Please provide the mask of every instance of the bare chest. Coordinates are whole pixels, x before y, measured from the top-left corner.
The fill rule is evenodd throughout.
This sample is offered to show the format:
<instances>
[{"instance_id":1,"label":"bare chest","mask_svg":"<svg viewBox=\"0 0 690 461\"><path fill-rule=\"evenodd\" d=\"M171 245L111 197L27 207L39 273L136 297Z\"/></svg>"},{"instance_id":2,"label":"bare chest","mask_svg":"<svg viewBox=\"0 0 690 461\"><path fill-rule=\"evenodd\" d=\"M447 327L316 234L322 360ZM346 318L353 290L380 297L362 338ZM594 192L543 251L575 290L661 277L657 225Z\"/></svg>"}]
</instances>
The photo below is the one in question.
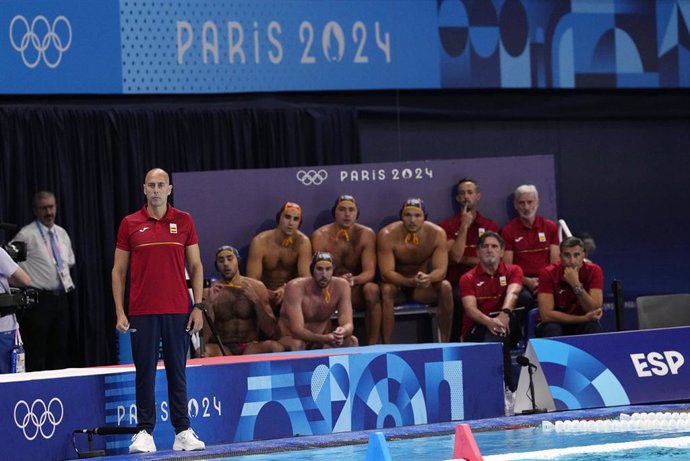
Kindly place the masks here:
<instances>
[{"instance_id":1,"label":"bare chest","mask_svg":"<svg viewBox=\"0 0 690 461\"><path fill-rule=\"evenodd\" d=\"M417 245L402 242L394 246L393 251L397 265L414 266L418 266L427 262L431 257L433 253L433 243L420 241Z\"/></svg>"},{"instance_id":2,"label":"bare chest","mask_svg":"<svg viewBox=\"0 0 690 461\"><path fill-rule=\"evenodd\" d=\"M227 321L235 319L251 319L255 317L255 306L242 294L237 289L229 288L225 288L218 297L214 304L214 313L217 321Z\"/></svg>"},{"instance_id":3,"label":"bare chest","mask_svg":"<svg viewBox=\"0 0 690 461\"><path fill-rule=\"evenodd\" d=\"M339 240L332 242L328 249L335 259L336 263L336 272L338 275L350 272L353 273L357 273L361 271L361 257L363 249L359 242L353 238L349 241Z\"/></svg>"},{"instance_id":4,"label":"bare chest","mask_svg":"<svg viewBox=\"0 0 690 461\"><path fill-rule=\"evenodd\" d=\"M289 247L285 247L275 244L271 244L263 258L263 262L264 270L272 271L279 270L291 270L297 267L298 256L297 243Z\"/></svg>"},{"instance_id":5,"label":"bare chest","mask_svg":"<svg viewBox=\"0 0 690 461\"><path fill-rule=\"evenodd\" d=\"M302 308L305 323L314 323L327 321L332 315L337 307L338 301L333 295L327 303L324 294L309 294L303 299Z\"/></svg>"}]
</instances>

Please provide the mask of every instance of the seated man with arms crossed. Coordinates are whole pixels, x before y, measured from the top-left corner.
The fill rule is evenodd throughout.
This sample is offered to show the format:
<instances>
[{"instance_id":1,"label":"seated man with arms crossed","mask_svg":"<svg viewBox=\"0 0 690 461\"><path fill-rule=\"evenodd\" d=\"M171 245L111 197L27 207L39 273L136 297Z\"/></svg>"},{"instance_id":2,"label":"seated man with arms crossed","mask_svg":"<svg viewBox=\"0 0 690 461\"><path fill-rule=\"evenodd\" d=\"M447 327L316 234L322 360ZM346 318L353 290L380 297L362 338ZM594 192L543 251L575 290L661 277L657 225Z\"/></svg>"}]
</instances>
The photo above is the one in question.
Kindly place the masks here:
<instances>
[{"instance_id":1,"label":"seated man with arms crossed","mask_svg":"<svg viewBox=\"0 0 690 461\"><path fill-rule=\"evenodd\" d=\"M395 319L394 306L407 300L412 300L423 303L437 303L437 314L441 340L448 343L452 320L453 305L451 284L445 279L448 262L445 231L436 224L426 221L428 214L423 200L419 198L411 198L405 201L400 211L400 221L393 222L379 231L377 240L379 269L381 276L383 343L391 343Z\"/></svg>"},{"instance_id":2,"label":"seated man with arms crossed","mask_svg":"<svg viewBox=\"0 0 690 461\"><path fill-rule=\"evenodd\" d=\"M538 302L541 323L537 328L537 336L544 337L596 333L603 332L599 320L602 315L603 293L603 273L601 267L596 264L585 261L586 254L583 241L575 237L568 237L560 245L560 261L545 268L540 272Z\"/></svg>"},{"instance_id":3,"label":"seated man with arms crossed","mask_svg":"<svg viewBox=\"0 0 690 461\"><path fill-rule=\"evenodd\" d=\"M342 277L349 282L351 289L352 302L355 308L365 309L365 323L368 345L378 344L380 338L381 322L381 306L379 286L373 282L376 268L376 237L373 230L356 222L359 212L355 199L350 195L341 195L336 201L332 210L334 221L317 229L312 235L312 244L314 251L327 251L338 261L338 265L335 269L335 275Z\"/></svg>"},{"instance_id":4,"label":"seated man with arms crossed","mask_svg":"<svg viewBox=\"0 0 690 461\"><path fill-rule=\"evenodd\" d=\"M350 347L358 345L358 339L353 335L352 310L349 283L343 278L333 276L335 264L329 252L316 252L310 265L311 277L303 277L292 280L286 285L283 306L278 324L281 335L280 343L288 350L306 350L333 347ZM331 331L331 316L338 310L338 326Z\"/></svg>"},{"instance_id":5,"label":"seated man with arms crossed","mask_svg":"<svg viewBox=\"0 0 690 461\"><path fill-rule=\"evenodd\" d=\"M254 237L250 245L247 266L247 277L262 281L269 290L270 302L276 316L278 315L283 299L285 284L296 277L309 277L309 263L312 251L309 238L299 230L302 220L302 210L298 204L291 202L285 202L276 216L277 227L262 232Z\"/></svg>"},{"instance_id":6,"label":"seated man with arms crossed","mask_svg":"<svg viewBox=\"0 0 690 461\"><path fill-rule=\"evenodd\" d=\"M465 310L462 333L465 342L501 342L503 346L504 378L505 383L512 392L516 387L512 380L510 356L510 330L517 327L513 313L522 284L523 273L520 267L502 262L505 243L498 233L487 230L477 241L479 264L462 276L460 280L461 299Z\"/></svg>"},{"instance_id":7,"label":"seated man with arms crossed","mask_svg":"<svg viewBox=\"0 0 690 461\"><path fill-rule=\"evenodd\" d=\"M276 325L276 320L269 304L268 291L262 282L240 275L239 266L241 259L238 251L233 246L225 245L219 248L216 253L215 265L223 280L214 282L209 290L208 313L227 355L240 355L283 351L283 347L276 340L259 341L259 327L267 337L273 337ZM204 325L204 332L207 357L223 355L220 346L209 325Z\"/></svg>"}]
</instances>

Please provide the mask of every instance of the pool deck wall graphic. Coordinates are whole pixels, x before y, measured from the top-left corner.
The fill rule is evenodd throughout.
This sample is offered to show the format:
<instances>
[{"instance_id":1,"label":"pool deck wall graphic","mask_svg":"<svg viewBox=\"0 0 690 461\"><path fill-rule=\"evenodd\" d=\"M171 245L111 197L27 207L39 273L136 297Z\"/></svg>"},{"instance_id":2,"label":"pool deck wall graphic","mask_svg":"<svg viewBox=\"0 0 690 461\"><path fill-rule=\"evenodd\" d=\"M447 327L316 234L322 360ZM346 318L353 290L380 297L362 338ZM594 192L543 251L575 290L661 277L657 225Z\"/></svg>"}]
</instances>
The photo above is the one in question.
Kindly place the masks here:
<instances>
[{"instance_id":1,"label":"pool deck wall graphic","mask_svg":"<svg viewBox=\"0 0 690 461\"><path fill-rule=\"evenodd\" d=\"M188 390L188 410L192 426L208 445L408 426L500 416L503 412L503 390L501 353L499 344L416 344L365 347L322 351L190 360L187 368ZM8 451L8 459L63 459L77 457L71 445L73 430L105 426L126 427L136 426L134 370L132 366L88 368L0 376L4 396L0 403L0 440ZM172 446L174 432L170 424L165 372L160 366L156 378L157 423L153 436L160 449ZM96 441L109 454L126 453L131 436L121 434Z\"/></svg>"}]
</instances>

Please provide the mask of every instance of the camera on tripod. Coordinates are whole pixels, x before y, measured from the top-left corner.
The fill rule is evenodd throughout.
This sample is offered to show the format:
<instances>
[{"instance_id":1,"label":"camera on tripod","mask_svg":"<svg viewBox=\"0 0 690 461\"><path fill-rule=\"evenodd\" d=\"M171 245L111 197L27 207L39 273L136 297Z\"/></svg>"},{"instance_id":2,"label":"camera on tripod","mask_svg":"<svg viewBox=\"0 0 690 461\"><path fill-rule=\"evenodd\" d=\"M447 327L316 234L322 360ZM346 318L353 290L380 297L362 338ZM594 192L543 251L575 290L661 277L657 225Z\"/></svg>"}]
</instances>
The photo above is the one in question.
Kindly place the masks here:
<instances>
[{"instance_id":1,"label":"camera on tripod","mask_svg":"<svg viewBox=\"0 0 690 461\"><path fill-rule=\"evenodd\" d=\"M21 262L26 260L27 251L25 242L18 241L6 243L4 238L6 232L10 231L12 235L16 234L18 227L17 225L9 223L4 223L0 222L0 248L4 249L15 262Z\"/></svg>"},{"instance_id":2,"label":"camera on tripod","mask_svg":"<svg viewBox=\"0 0 690 461\"><path fill-rule=\"evenodd\" d=\"M21 289L12 287L10 293L0 294L0 317L14 313L19 310L25 309L30 307L38 302L38 291L32 288Z\"/></svg>"},{"instance_id":3,"label":"camera on tripod","mask_svg":"<svg viewBox=\"0 0 690 461\"><path fill-rule=\"evenodd\" d=\"M4 249L12 259L16 262L21 262L26 260L26 246L25 242L16 241L9 243L4 243L0 242L0 248Z\"/></svg>"},{"instance_id":4,"label":"camera on tripod","mask_svg":"<svg viewBox=\"0 0 690 461\"><path fill-rule=\"evenodd\" d=\"M9 293L0 294L0 316L12 314L18 310L27 308L38 302L38 293L35 289L29 288L25 289L11 288ZM16 232L18 226L8 223L0 223L0 230L2 233L0 236L0 247L16 262L21 262L26 260L26 243L18 241L7 243L4 242L4 234L7 230Z\"/></svg>"}]
</instances>

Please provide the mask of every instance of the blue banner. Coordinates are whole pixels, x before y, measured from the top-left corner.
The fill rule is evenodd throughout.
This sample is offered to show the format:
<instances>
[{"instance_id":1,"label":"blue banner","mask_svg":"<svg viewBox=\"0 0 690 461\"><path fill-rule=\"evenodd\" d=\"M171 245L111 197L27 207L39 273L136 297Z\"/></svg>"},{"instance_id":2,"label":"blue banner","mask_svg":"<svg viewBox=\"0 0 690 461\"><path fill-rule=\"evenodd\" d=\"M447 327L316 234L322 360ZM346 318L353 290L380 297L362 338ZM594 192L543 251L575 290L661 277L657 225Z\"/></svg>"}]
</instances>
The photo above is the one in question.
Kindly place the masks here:
<instances>
[{"instance_id":1,"label":"blue banner","mask_svg":"<svg viewBox=\"0 0 690 461\"><path fill-rule=\"evenodd\" d=\"M503 412L503 390L501 350L498 344L416 344L363 347L359 348L190 360L187 369L188 412L192 426L208 445L301 435L322 434L500 416ZM78 369L0 376L3 397L0 401L0 440L5 458L15 460L56 460L77 458L72 443L72 431L102 427L135 427L137 423L134 367ZM161 366L156 375L156 426L153 434L158 450L171 449L175 432L170 423L170 412L165 371ZM129 435L96 436L92 449L106 449L109 454L126 453L131 442ZM77 435L78 449L87 450L86 437Z\"/></svg>"},{"instance_id":2,"label":"blue banner","mask_svg":"<svg viewBox=\"0 0 690 461\"><path fill-rule=\"evenodd\" d=\"M502 363L499 344L473 344L446 346L435 344L416 345L376 346L338 350L336 354L320 352L268 354L239 362L220 364L188 368L188 412L195 431L209 444L213 444L342 432L499 416L503 411ZM134 373L123 373L106 377L106 420L110 426L136 425ZM165 373L160 369L157 374L156 395L158 422L153 434L161 448L173 445L174 432L170 424ZM109 453L125 452L130 442L127 436L109 438L107 446ZM467 370L471 370L472 379L466 379Z\"/></svg>"},{"instance_id":3,"label":"blue banner","mask_svg":"<svg viewBox=\"0 0 690 461\"><path fill-rule=\"evenodd\" d=\"M112 1L83 1L71 0L56 2L52 1L0 0L0 93L28 94L51 93L122 93L122 66L120 56L120 32L119 5Z\"/></svg>"},{"instance_id":4,"label":"blue banner","mask_svg":"<svg viewBox=\"0 0 690 461\"><path fill-rule=\"evenodd\" d=\"M95 428L103 425L104 413L102 402L104 391L102 376L82 376L47 379L37 379L2 383L2 397L0 401L0 440L5 458L15 460L57 460L78 458L71 441L73 430ZM79 447L83 452L88 448L84 438ZM103 444L97 441L93 448L103 448ZM13 375L13 378L21 378L21 375ZM25 376L38 375L31 372Z\"/></svg>"},{"instance_id":5,"label":"blue banner","mask_svg":"<svg viewBox=\"0 0 690 461\"><path fill-rule=\"evenodd\" d=\"M128 31L123 37L123 88L126 93L172 92L179 93L214 92L242 92L287 90L414 88L438 88L440 81L437 59L439 42L424 40L435 28L436 12L431 2L401 1L298 1L270 0L258 2L252 0L215 3L161 0L138 3L129 1L122 9L122 21Z\"/></svg>"},{"instance_id":6,"label":"blue banner","mask_svg":"<svg viewBox=\"0 0 690 461\"><path fill-rule=\"evenodd\" d=\"M568 0L437 0L233 0L213 2L150 0L137 1L31 0L0 0L0 93L29 94L57 93L166 94L292 91L464 88L673 88L690 86L690 0L620 0L598 1Z\"/></svg>"},{"instance_id":7,"label":"blue banner","mask_svg":"<svg viewBox=\"0 0 690 461\"><path fill-rule=\"evenodd\" d=\"M686 363L686 357L690 357L690 344L687 340L690 328L674 328L538 339L530 340L527 355L539 368L535 379L539 404L545 408L560 410L606 407L622 405L680 401L690 399L690 369ZM518 397L526 393L527 378L525 369L520 378ZM519 407L525 409L530 407L523 402Z\"/></svg>"}]
</instances>

